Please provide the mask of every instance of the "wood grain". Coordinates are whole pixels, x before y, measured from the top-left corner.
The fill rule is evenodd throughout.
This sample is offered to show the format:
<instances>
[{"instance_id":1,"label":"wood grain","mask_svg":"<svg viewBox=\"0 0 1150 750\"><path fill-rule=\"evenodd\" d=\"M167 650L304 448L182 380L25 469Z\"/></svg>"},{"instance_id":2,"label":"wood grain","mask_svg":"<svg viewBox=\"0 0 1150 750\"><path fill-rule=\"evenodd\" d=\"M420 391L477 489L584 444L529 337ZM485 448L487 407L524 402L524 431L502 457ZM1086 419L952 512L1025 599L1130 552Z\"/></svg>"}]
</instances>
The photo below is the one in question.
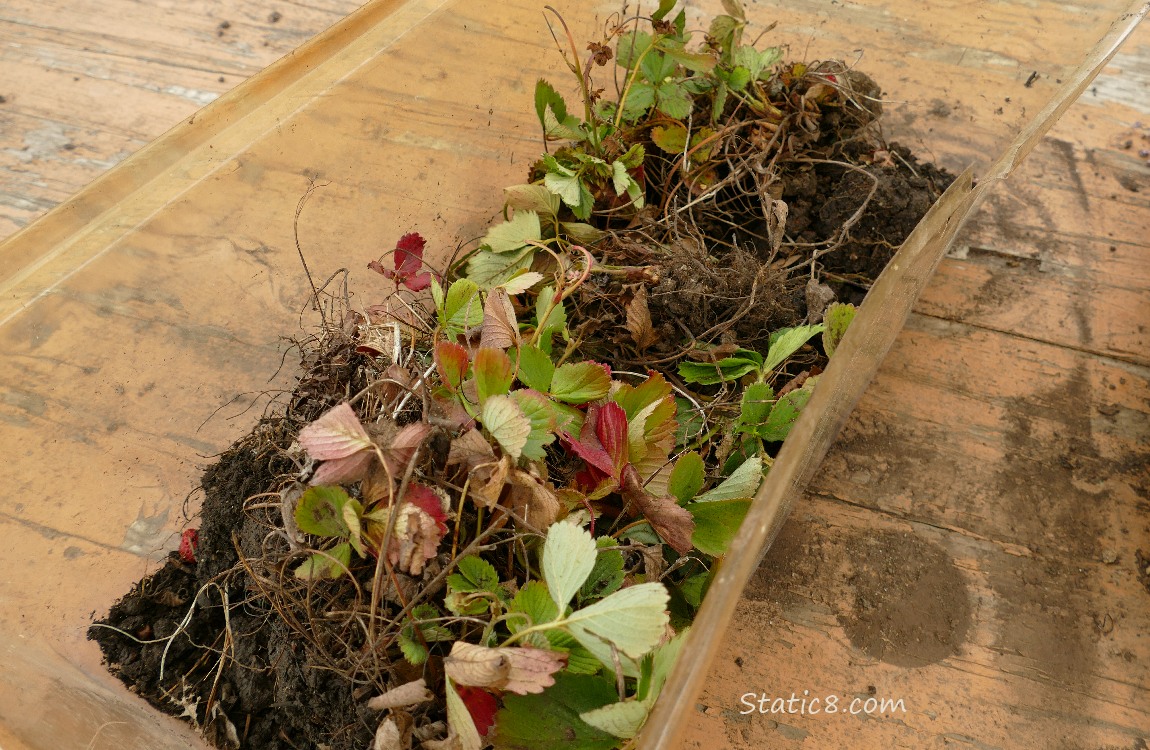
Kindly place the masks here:
<instances>
[{"instance_id":1,"label":"wood grain","mask_svg":"<svg viewBox=\"0 0 1150 750\"><path fill-rule=\"evenodd\" d=\"M191 2L114 2L43 0L11 0L0 7L0 233L1 239L43 214L156 137L358 7L356 0L315 0L307 3L281 0L198 0Z\"/></svg>"},{"instance_id":2,"label":"wood grain","mask_svg":"<svg viewBox=\"0 0 1150 750\"><path fill-rule=\"evenodd\" d=\"M748 593L711 683L693 723L691 747L796 747L1145 748L1150 736L1150 596L1135 564L1139 550L1150 553L1147 452L1150 441L1150 208L1147 204L1147 102L1135 94L1150 53L1150 29L1143 29L1090 92L964 232ZM241 123L228 121L235 109L214 108L220 131L173 159L169 174L140 186L120 174L112 209L91 196L67 254L33 269L45 247L7 246L5 261L29 265L28 282L0 301L14 311L0 328L0 428L9 450L3 511L4 637L23 645L37 638L106 681L81 635L91 613L136 579L174 537L183 498L208 457L248 430L269 389L291 386L286 372L269 383L308 296L290 235L294 206L313 178L326 182L304 214L300 235L316 269L352 268L352 287L371 302L380 289L362 265L399 232L418 227L442 253L478 234L498 209L498 188L518 178L538 146L529 97L535 76L559 69L534 2L454 4L450 15L432 2L356 64L298 79ZM352 3L10 1L0 19L0 236L19 228L209 101L349 11ZM758 24L782 17L781 39L797 54L845 57L865 46L862 66L884 83L891 134L953 169L986 160L1106 25L1105 3L971 2L764 2L751 9ZM802 694L904 698L906 713L875 717L741 714L743 693ZM52 736L74 718L62 709L24 716L13 682L0 692L4 745L61 746ZM600 3L595 17L572 1L561 6L582 37L611 11ZM83 747L100 721L90 717L71 735Z\"/></svg>"}]
</instances>

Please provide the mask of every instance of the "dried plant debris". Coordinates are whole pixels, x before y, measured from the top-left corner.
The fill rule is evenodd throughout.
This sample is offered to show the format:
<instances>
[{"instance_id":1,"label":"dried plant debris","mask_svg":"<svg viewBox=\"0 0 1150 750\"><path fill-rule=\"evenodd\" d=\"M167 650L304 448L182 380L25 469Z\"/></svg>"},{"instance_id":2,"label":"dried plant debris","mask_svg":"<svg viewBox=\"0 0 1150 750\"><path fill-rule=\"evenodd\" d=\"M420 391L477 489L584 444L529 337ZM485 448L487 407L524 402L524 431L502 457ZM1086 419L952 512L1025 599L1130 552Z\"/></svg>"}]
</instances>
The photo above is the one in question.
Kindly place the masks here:
<instances>
[{"instance_id":1,"label":"dried plant debris","mask_svg":"<svg viewBox=\"0 0 1150 750\"><path fill-rule=\"evenodd\" d=\"M582 52L572 39L563 56L583 91L578 115L550 83L539 81L534 102L548 151L531 167L528 183L505 189L506 215L471 251L439 270L424 262L425 240L413 231L369 266L390 281L391 295L357 313L344 295L316 294L324 322L313 340L300 343L302 375L293 393L204 474L201 522L162 569L140 583L91 629L114 673L161 709L191 721L221 748L476 748L618 747L636 737L669 674L690 622L758 487L852 321L855 303L950 178L880 137L880 87L839 62L785 63L780 50L746 43L747 20L737 0L727 0L706 34L692 38L669 0L648 18L631 17ZM609 97L595 84L601 79L619 82Z\"/></svg>"}]
</instances>

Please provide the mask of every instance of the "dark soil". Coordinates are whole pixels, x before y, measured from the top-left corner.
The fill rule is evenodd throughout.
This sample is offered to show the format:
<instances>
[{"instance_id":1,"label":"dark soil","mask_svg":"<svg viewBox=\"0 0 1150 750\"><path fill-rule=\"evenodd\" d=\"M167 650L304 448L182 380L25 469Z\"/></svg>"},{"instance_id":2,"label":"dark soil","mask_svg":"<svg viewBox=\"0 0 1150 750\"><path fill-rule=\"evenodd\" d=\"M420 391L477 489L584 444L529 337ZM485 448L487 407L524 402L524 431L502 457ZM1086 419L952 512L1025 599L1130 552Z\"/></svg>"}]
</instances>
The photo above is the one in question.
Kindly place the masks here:
<instances>
[{"instance_id":1,"label":"dark soil","mask_svg":"<svg viewBox=\"0 0 1150 750\"><path fill-rule=\"evenodd\" d=\"M191 720L216 746L277 749L329 747L333 750L369 747L374 729L357 714L353 686L333 672L318 668L308 645L293 635L241 572L224 576L237 562L236 544L245 547L249 536L262 530L244 516L244 500L271 487L274 477L286 468L280 461L259 456L242 440L206 471L197 565L184 564L174 551L159 571L139 582L99 623L118 629L93 626L88 635L99 643L109 668L132 690L166 713ZM219 653L226 649L230 655L221 661ZM230 605L226 618L223 596ZM181 627L191 608L191 618Z\"/></svg>"}]
</instances>

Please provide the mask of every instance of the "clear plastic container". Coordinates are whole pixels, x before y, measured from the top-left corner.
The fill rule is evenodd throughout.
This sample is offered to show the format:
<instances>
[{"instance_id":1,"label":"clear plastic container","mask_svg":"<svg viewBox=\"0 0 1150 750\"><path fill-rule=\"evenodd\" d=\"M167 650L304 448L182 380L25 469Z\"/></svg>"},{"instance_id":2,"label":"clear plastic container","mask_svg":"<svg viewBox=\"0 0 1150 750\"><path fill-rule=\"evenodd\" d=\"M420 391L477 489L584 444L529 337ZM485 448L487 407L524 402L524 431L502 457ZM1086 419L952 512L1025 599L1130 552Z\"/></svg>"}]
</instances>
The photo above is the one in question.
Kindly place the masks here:
<instances>
[{"instance_id":1,"label":"clear plastic container","mask_svg":"<svg viewBox=\"0 0 1150 750\"><path fill-rule=\"evenodd\" d=\"M107 674L85 632L89 623L175 546L189 493L213 455L248 431L271 395L292 385L292 362L281 368L287 338L312 325L308 283L292 235L297 205L311 183L319 185L299 217L299 245L317 282L346 266L356 303L368 305L386 290L365 265L405 232L419 230L442 256L481 233L501 207L500 187L520 180L541 146L531 100L535 79L544 74L566 92L572 89L536 3L377 0L177 127L0 247L0 443L7 458L0 552L0 747L13 748L188 748L200 742L189 727L150 709ZM1124 29L1137 21L1120 1L1090 4L974 2L786 3L750 3L749 17L798 57L846 59L885 85L887 135L957 171L971 163L980 174L1055 94L1117 18ZM865 325L854 325L838 375L832 365L763 490L744 538L761 550L881 359L963 212L977 199L966 180L936 212L941 233L922 231L868 300ZM728 566L708 598L688 660L668 688L643 740L646 746L672 746L710 657L745 581L761 554ZM590 40L617 9L613 4L556 3L577 38ZM691 6L694 22L720 11L718 1ZM854 375L840 377L849 359Z\"/></svg>"}]
</instances>

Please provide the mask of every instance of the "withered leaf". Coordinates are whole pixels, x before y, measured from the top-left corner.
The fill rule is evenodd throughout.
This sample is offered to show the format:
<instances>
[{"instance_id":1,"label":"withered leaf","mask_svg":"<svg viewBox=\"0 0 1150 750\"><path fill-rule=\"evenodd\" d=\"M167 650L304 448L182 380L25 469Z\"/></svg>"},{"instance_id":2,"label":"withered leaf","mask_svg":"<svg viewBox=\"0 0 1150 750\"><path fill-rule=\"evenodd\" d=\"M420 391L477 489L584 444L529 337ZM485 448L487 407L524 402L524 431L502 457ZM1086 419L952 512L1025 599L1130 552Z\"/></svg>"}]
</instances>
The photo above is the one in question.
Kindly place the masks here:
<instances>
[{"instance_id":1,"label":"withered leaf","mask_svg":"<svg viewBox=\"0 0 1150 750\"><path fill-rule=\"evenodd\" d=\"M374 451L363 450L346 457L325 461L316 469L309 483L313 485L343 484L357 481L362 478L369 470L375 457Z\"/></svg>"},{"instance_id":2,"label":"withered leaf","mask_svg":"<svg viewBox=\"0 0 1150 750\"><path fill-rule=\"evenodd\" d=\"M372 441L349 404L344 402L329 410L313 422L301 429L298 438L300 443L313 459L325 461L344 458L372 446Z\"/></svg>"},{"instance_id":3,"label":"withered leaf","mask_svg":"<svg viewBox=\"0 0 1150 750\"><path fill-rule=\"evenodd\" d=\"M401 732L396 722L391 718L387 718L379 724L375 733L371 750L408 750L411 746L409 737L408 743L404 744Z\"/></svg>"},{"instance_id":4,"label":"withered leaf","mask_svg":"<svg viewBox=\"0 0 1150 750\"><path fill-rule=\"evenodd\" d=\"M433 489L419 483L411 483L401 504L390 512L397 513L392 536L386 540L388 560L402 571L417 576L422 573L427 562L435 558L439 544L447 531L444 501ZM388 525L385 519L369 525L366 535L374 549L381 549L385 541L383 534Z\"/></svg>"},{"instance_id":5,"label":"withered leaf","mask_svg":"<svg viewBox=\"0 0 1150 750\"><path fill-rule=\"evenodd\" d=\"M452 440L447 462L448 466L463 464L470 471L478 466L495 460L494 452L490 444L477 429L471 428Z\"/></svg>"},{"instance_id":6,"label":"withered leaf","mask_svg":"<svg viewBox=\"0 0 1150 750\"><path fill-rule=\"evenodd\" d=\"M481 335L480 346L505 350L510 347L519 345L519 331L514 309L507 291L497 286L489 291L484 306L484 314Z\"/></svg>"},{"instance_id":7,"label":"withered leaf","mask_svg":"<svg viewBox=\"0 0 1150 750\"><path fill-rule=\"evenodd\" d=\"M487 462L476 467L470 474L469 489L470 495L477 504L487 508L492 508L498 505L501 496L511 467L511 460L509 456L504 455L500 460Z\"/></svg>"},{"instance_id":8,"label":"withered leaf","mask_svg":"<svg viewBox=\"0 0 1150 750\"><path fill-rule=\"evenodd\" d=\"M671 497L657 497L649 493L644 487L638 473L633 466L628 465L623 472L621 493L626 501L643 515L660 537L679 554L686 554L692 547L692 537L695 525L694 519L690 512L679 505Z\"/></svg>"},{"instance_id":9,"label":"withered leaf","mask_svg":"<svg viewBox=\"0 0 1150 750\"><path fill-rule=\"evenodd\" d=\"M395 708L400 708L425 702L433 699L434 695L428 690L424 679L420 678L391 689L384 693L369 700L367 704L368 709L378 711Z\"/></svg>"},{"instance_id":10,"label":"withered leaf","mask_svg":"<svg viewBox=\"0 0 1150 750\"><path fill-rule=\"evenodd\" d=\"M642 351L654 344L659 339L653 328L652 320L647 299L646 286L640 285L633 298L626 306L626 326L638 350Z\"/></svg>"},{"instance_id":11,"label":"withered leaf","mask_svg":"<svg viewBox=\"0 0 1150 750\"><path fill-rule=\"evenodd\" d=\"M558 518L561 508L558 497L554 490L530 473L514 468L510 474L509 506L516 515L521 518L535 531L546 531Z\"/></svg>"},{"instance_id":12,"label":"withered leaf","mask_svg":"<svg viewBox=\"0 0 1150 750\"><path fill-rule=\"evenodd\" d=\"M549 650L527 647L488 648L456 640L449 656L444 659L444 669L448 677L460 685L506 690L522 695L541 692L546 688L554 684L553 674L565 666L566 654Z\"/></svg>"},{"instance_id":13,"label":"withered leaf","mask_svg":"<svg viewBox=\"0 0 1150 750\"><path fill-rule=\"evenodd\" d=\"M416 450L420 447L431 431L431 425L425 422L415 422L403 427L387 447L382 452L383 457L394 477L398 478L403 475Z\"/></svg>"}]
</instances>

